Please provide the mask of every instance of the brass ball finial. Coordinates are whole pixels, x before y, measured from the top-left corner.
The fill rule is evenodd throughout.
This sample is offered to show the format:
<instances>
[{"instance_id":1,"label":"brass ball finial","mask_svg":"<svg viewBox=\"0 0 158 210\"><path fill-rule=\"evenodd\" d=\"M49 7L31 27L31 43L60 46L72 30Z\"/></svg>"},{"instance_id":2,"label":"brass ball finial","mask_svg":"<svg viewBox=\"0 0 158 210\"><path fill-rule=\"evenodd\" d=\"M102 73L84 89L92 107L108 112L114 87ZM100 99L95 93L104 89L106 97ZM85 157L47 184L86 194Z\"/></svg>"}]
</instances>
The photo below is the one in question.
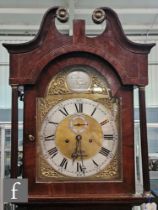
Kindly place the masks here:
<instances>
[{"instance_id":1,"label":"brass ball finial","mask_svg":"<svg viewBox=\"0 0 158 210\"><path fill-rule=\"evenodd\" d=\"M56 15L57 19L61 22L67 22L67 21L69 17L69 15L67 9L63 7L59 7L57 11L56 10Z\"/></svg>"},{"instance_id":2,"label":"brass ball finial","mask_svg":"<svg viewBox=\"0 0 158 210\"><path fill-rule=\"evenodd\" d=\"M100 24L101 23L106 19L106 15L104 10L100 8L98 8L94 10L92 15L92 19L96 24Z\"/></svg>"}]
</instances>

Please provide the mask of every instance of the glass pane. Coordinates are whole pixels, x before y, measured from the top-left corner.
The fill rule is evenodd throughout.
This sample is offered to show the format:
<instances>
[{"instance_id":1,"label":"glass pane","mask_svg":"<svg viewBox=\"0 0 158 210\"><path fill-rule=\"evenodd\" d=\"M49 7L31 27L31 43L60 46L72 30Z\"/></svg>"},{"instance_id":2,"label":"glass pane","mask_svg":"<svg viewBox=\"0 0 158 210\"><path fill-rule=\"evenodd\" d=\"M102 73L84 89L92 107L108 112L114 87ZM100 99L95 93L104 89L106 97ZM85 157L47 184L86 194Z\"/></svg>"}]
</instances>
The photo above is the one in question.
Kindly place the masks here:
<instances>
[{"instance_id":1,"label":"glass pane","mask_svg":"<svg viewBox=\"0 0 158 210\"><path fill-rule=\"evenodd\" d=\"M137 193L141 193L143 192L143 188L142 173L142 164L141 151L141 147L140 132L140 128L139 111L139 107L138 92L138 88L135 87L134 90L134 125L135 123L134 129L135 137L134 141L135 143L135 168L136 184L135 182L136 191Z\"/></svg>"},{"instance_id":2,"label":"glass pane","mask_svg":"<svg viewBox=\"0 0 158 210\"><path fill-rule=\"evenodd\" d=\"M148 127L148 141L149 157L149 162L150 178L153 179L158 179L158 138L157 140L158 134L158 124L152 124L154 125L149 124ZM157 183L158 185L158 180Z\"/></svg>"},{"instance_id":3,"label":"glass pane","mask_svg":"<svg viewBox=\"0 0 158 210\"><path fill-rule=\"evenodd\" d=\"M6 130L5 128L5 147L4 158L5 164L4 162L5 166L5 177L10 177L10 169L11 153L11 129L7 128ZM20 127L18 135L19 136L18 138L19 142L18 151L18 176L21 176L22 174L22 155L23 157L22 150L22 145L23 135L23 131Z\"/></svg>"},{"instance_id":4,"label":"glass pane","mask_svg":"<svg viewBox=\"0 0 158 210\"><path fill-rule=\"evenodd\" d=\"M155 126L153 127L148 127L148 136L149 140L148 144L149 148L149 153L157 153L157 157L158 155L158 138L157 140L158 134L158 124L156 128Z\"/></svg>"},{"instance_id":5,"label":"glass pane","mask_svg":"<svg viewBox=\"0 0 158 210\"><path fill-rule=\"evenodd\" d=\"M5 162L5 176L8 177L10 176L10 155L11 141L11 129L5 129L5 151L4 155L5 159L4 158Z\"/></svg>"}]
</instances>

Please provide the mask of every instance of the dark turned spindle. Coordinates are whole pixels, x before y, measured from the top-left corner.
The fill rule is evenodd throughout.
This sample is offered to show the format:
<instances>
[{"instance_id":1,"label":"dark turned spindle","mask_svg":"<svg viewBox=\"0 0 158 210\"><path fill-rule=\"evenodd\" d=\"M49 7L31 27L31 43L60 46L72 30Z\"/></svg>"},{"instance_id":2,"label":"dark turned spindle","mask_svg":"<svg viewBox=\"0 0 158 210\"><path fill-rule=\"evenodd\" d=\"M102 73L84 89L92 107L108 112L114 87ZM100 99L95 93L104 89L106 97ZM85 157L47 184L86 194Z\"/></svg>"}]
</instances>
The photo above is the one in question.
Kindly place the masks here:
<instances>
[{"instance_id":1,"label":"dark turned spindle","mask_svg":"<svg viewBox=\"0 0 158 210\"><path fill-rule=\"evenodd\" d=\"M18 171L17 170L18 153L18 86L16 85L12 85L12 108L11 125L11 178L17 178Z\"/></svg>"},{"instance_id":2,"label":"dark turned spindle","mask_svg":"<svg viewBox=\"0 0 158 210\"><path fill-rule=\"evenodd\" d=\"M143 179L144 193L150 191L149 173L148 158L148 150L147 133L146 116L146 112L145 95L145 88L143 87L139 87L139 105L140 109L139 113L140 117L140 125L141 143L142 159L142 163Z\"/></svg>"}]
</instances>

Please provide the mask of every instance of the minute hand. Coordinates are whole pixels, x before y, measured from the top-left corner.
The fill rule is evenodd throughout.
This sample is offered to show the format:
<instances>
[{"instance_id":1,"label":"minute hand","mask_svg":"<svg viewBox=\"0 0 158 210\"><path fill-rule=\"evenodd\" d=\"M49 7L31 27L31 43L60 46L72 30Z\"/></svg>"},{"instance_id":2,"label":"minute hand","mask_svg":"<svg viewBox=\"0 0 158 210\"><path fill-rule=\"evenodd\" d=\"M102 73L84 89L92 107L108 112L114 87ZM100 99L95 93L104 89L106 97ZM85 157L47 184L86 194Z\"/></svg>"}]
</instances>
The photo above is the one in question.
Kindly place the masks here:
<instances>
[{"instance_id":1,"label":"minute hand","mask_svg":"<svg viewBox=\"0 0 158 210\"><path fill-rule=\"evenodd\" d=\"M72 154L71 156L73 160L73 162L77 159L80 153L79 151L79 147L80 141L82 137L79 135L77 135L76 138L76 145L75 150Z\"/></svg>"},{"instance_id":2,"label":"minute hand","mask_svg":"<svg viewBox=\"0 0 158 210\"><path fill-rule=\"evenodd\" d=\"M79 146L80 156L82 164L82 171L84 175L85 173L85 169L86 169L83 162L83 155L82 150L81 141L79 141Z\"/></svg>"}]
</instances>

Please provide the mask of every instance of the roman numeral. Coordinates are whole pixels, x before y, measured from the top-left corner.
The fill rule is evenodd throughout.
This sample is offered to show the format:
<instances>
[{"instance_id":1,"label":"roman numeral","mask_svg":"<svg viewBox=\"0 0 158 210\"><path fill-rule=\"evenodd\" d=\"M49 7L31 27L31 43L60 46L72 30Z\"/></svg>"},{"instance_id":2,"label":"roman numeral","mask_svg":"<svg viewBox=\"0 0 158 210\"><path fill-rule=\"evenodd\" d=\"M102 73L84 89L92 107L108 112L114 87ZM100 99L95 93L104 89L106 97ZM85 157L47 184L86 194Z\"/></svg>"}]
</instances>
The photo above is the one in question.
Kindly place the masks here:
<instances>
[{"instance_id":1,"label":"roman numeral","mask_svg":"<svg viewBox=\"0 0 158 210\"><path fill-rule=\"evenodd\" d=\"M99 153L107 157L109 155L110 151L107 149L103 147L102 147Z\"/></svg>"},{"instance_id":2,"label":"roman numeral","mask_svg":"<svg viewBox=\"0 0 158 210\"><path fill-rule=\"evenodd\" d=\"M64 157L61 163L60 162L60 167L64 168L65 170L67 168L68 160L65 158Z\"/></svg>"},{"instance_id":3,"label":"roman numeral","mask_svg":"<svg viewBox=\"0 0 158 210\"><path fill-rule=\"evenodd\" d=\"M93 160L92 160L94 164L94 165L98 167L98 164Z\"/></svg>"},{"instance_id":4,"label":"roman numeral","mask_svg":"<svg viewBox=\"0 0 158 210\"><path fill-rule=\"evenodd\" d=\"M91 116L93 116L97 108L95 107L91 114Z\"/></svg>"},{"instance_id":5,"label":"roman numeral","mask_svg":"<svg viewBox=\"0 0 158 210\"><path fill-rule=\"evenodd\" d=\"M80 172L85 173L85 168L86 170L85 166L81 165L81 163L77 162L77 172L82 173Z\"/></svg>"},{"instance_id":6,"label":"roman numeral","mask_svg":"<svg viewBox=\"0 0 158 210\"><path fill-rule=\"evenodd\" d=\"M101 127L102 126L109 122L109 120L107 119L101 122L100 123Z\"/></svg>"},{"instance_id":7,"label":"roman numeral","mask_svg":"<svg viewBox=\"0 0 158 210\"><path fill-rule=\"evenodd\" d=\"M58 151L56 147L53 148L49 150L48 151L49 155L51 155L51 159L52 158L57 155Z\"/></svg>"},{"instance_id":8,"label":"roman numeral","mask_svg":"<svg viewBox=\"0 0 158 210\"><path fill-rule=\"evenodd\" d=\"M50 141L55 140L55 135L53 134L45 137L44 136L45 140L46 141Z\"/></svg>"},{"instance_id":9,"label":"roman numeral","mask_svg":"<svg viewBox=\"0 0 158 210\"><path fill-rule=\"evenodd\" d=\"M59 109L60 112L65 116L69 115L65 107L62 108L64 109Z\"/></svg>"},{"instance_id":10,"label":"roman numeral","mask_svg":"<svg viewBox=\"0 0 158 210\"><path fill-rule=\"evenodd\" d=\"M113 140L113 135L111 134L104 134L104 140Z\"/></svg>"},{"instance_id":11,"label":"roman numeral","mask_svg":"<svg viewBox=\"0 0 158 210\"><path fill-rule=\"evenodd\" d=\"M79 104L75 104L75 107L78 113L84 112L83 111L83 104L81 103L77 103Z\"/></svg>"}]
</instances>

